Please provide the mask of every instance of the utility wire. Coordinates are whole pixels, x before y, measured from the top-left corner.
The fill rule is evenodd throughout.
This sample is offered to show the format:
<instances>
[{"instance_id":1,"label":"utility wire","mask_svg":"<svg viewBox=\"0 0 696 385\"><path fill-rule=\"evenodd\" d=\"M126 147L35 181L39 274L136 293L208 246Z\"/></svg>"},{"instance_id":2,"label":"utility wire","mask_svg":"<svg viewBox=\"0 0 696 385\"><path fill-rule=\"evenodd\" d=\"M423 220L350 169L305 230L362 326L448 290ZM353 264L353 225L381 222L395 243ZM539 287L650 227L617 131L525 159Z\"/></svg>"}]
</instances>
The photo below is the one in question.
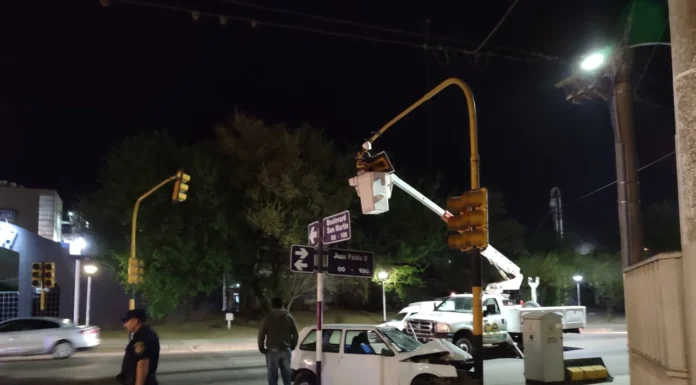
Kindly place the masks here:
<instances>
[{"instance_id":1,"label":"utility wire","mask_svg":"<svg viewBox=\"0 0 696 385\"><path fill-rule=\"evenodd\" d=\"M592 191L569 203L562 206L564 208L577 203L582 200L603 190L616 184L618 184L616 180L612 182L596 189ZM673 151L667 154L648 164L640 168L638 171L642 171L647 168L652 166L663 160L676 153L676 151Z\"/></svg>"},{"instance_id":2,"label":"utility wire","mask_svg":"<svg viewBox=\"0 0 696 385\"><path fill-rule=\"evenodd\" d=\"M236 16L220 13L214 13L176 6L137 0L113 0L115 2L157 9L161 9L180 12L202 16L217 18L224 17L231 20L248 23L253 26L264 26L281 29L302 31L317 34L336 37L348 38L378 43L399 45L401 46L422 49L426 49L448 53L453 52L468 55L473 55L473 50L450 46L434 45L428 45L400 40L379 38L369 36L350 33L328 31L312 27L266 21L246 17ZM476 55L517 61L534 62L557 60L551 57L545 56L541 54L527 55L523 57L508 55L491 51L487 51Z\"/></svg>"},{"instance_id":3,"label":"utility wire","mask_svg":"<svg viewBox=\"0 0 696 385\"><path fill-rule=\"evenodd\" d=\"M239 0L218 0L224 3L233 4L263 11L308 18L329 23L340 24L360 28L395 34L401 34L417 38L422 38L424 34L396 28L379 26L355 21L333 18L315 14L255 4ZM491 46L492 50L507 51L550 61L557 61L561 59L556 56L519 49L504 47ZM466 46L475 46L475 43L462 40L446 36L429 35L430 40L448 41L449 42ZM477 53L488 41L497 30L515 5L520 0L516 0L514 4L510 7L503 18L499 23L484 41L477 50L467 50L472 54Z\"/></svg>"},{"instance_id":4,"label":"utility wire","mask_svg":"<svg viewBox=\"0 0 696 385\"><path fill-rule=\"evenodd\" d=\"M482 42L478 46L473 53L476 54L483 48L498 30L512 11L519 1L520 0L515 0L502 17L496 25Z\"/></svg>"}]
</instances>

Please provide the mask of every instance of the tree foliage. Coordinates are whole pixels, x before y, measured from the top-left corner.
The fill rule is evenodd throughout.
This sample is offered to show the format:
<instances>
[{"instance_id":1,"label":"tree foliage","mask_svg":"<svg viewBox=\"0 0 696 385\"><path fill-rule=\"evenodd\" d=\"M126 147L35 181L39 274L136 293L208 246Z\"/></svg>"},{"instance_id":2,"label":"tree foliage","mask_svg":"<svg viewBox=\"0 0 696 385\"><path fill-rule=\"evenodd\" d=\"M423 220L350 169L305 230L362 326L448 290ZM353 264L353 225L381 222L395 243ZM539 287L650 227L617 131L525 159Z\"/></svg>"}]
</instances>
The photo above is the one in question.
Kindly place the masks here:
<instances>
[{"instance_id":1,"label":"tree foliage","mask_svg":"<svg viewBox=\"0 0 696 385\"><path fill-rule=\"evenodd\" d=\"M232 212L226 196L221 195L223 178L207 145L191 146L180 145L166 135L137 135L124 141L109 154L100 174L100 186L97 191L80 199L78 207L90 225L90 232L100 258L121 272L121 279L125 282L130 240L132 211L136 199L182 167L193 176L188 200L183 204L173 206L170 201L172 185L164 187L144 200L139 209L137 225L137 257L145 263L145 283L138 288L144 297L153 316L162 316L199 292L209 292L218 286L223 272L231 267L230 246L237 239Z\"/></svg>"},{"instance_id":2,"label":"tree foliage","mask_svg":"<svg viewBox=\"0 0 696 385\"><path fill-rule=\"evenodd\" d=\"M304 124L298 128L292 129L283 124L270 124L238 110L230 120L218 126L216 130L221 147L224 164L231 186L241 192L244 204L242 215L258 240L257 281L257 295L265 297L279 295L290 303L297 297L312 290L314 284L302 274L288 274L288 249L293 244L306 244L308 224L324 216L345 210L354 194L347 185L350 157L340 153L321 131ZM259 275L258 270L266 270L269 274Z\"/></svg>"}]
</instances>

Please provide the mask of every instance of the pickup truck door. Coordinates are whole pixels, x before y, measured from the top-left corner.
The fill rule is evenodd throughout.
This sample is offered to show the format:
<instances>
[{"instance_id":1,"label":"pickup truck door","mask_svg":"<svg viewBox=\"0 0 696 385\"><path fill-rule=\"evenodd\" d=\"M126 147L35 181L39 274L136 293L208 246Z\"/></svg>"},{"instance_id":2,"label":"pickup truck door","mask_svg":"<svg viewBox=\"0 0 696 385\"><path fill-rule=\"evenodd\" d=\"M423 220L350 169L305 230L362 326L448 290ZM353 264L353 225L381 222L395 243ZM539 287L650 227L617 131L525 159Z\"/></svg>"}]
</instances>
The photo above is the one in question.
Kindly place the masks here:
<instances>
[{"instance_id":1,"label":"pickup truck door","mask_svg":"<svg viewBox=\"0 0 696 385\"><path fill-rule=\"evenodd\" d=\"M488 298L483 301L484 311L486 315L484 318L483 339L484 344L496 344L505 343L507 340L507 328L506 321L501 312L501 307L496 298ZM492 312L486 312L490 306Z\"/></svg>"}]
</instances>

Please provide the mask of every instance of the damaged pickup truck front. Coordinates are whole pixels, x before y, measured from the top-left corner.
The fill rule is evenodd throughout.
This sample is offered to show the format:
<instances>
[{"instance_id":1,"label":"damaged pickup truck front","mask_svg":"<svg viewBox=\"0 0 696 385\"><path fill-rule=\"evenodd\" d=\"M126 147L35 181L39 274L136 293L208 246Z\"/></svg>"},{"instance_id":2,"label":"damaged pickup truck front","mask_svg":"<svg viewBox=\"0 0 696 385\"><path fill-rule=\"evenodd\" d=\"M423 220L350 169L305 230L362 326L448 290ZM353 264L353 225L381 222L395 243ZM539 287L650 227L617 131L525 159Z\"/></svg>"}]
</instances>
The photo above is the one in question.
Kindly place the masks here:
<instances>
[{"instance_id":1,"label":"damaged pickup truck front","mask_svg":"<svg viewBox=\"0 0 696 385\"><path fill-rule=\"evenodd\" d=\"M381 327L372 325L328 324L323 326L322 335L322 385L329 385L462 385L470 383L470 371L473 365L472 356L448 341L434 340L424 344L393 327ZM317 336L316 327L306 327L300 332L298 349L293 352L291 364L293 383L297 385L316 385L316 344Z\"/></svg>"}]
</instances>

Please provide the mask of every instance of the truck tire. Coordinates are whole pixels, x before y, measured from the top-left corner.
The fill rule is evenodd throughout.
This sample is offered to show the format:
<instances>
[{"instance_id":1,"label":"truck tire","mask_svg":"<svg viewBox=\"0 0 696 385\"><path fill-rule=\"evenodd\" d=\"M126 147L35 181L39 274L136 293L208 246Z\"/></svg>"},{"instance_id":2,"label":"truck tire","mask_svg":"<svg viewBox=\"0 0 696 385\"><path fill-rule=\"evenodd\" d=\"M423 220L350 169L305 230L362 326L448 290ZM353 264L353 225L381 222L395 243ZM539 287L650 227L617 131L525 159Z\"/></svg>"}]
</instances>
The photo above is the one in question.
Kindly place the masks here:
<instances>
[{"instance_id":1,"label":"truck tire","mask_svg":"<svg viewBox=\"0 0 696 385\"><path fill-rule=\"evenodd\" d=\"M443 385L447 382L444 381L440 378L430 375L421 375L414 379L411 383L411 385Z\"/></svg>"},{"instance_id":2,"label":"truck tire","mask_svg":"<svg viewBox=\"0 0 696 385\"><path fill-rule=\"evenodd\" d=\"M473 356L474 350L473 345L471 339L472 336L470 332L466 331L467 332L461 332L455 335L453 339L453 344L455 345L469 354Z\"/></svg>"},{"instance_id":3,"label":"truck tire","mask_svg":"<svg viewBox=\"0 0 696 385\"><path fill-rule=\"evenodd\" d=\"M306 372L302 372L298 374L293 382L293 385L315 385L316 382L313 374Z\"/></svg>"}]
</instances>

